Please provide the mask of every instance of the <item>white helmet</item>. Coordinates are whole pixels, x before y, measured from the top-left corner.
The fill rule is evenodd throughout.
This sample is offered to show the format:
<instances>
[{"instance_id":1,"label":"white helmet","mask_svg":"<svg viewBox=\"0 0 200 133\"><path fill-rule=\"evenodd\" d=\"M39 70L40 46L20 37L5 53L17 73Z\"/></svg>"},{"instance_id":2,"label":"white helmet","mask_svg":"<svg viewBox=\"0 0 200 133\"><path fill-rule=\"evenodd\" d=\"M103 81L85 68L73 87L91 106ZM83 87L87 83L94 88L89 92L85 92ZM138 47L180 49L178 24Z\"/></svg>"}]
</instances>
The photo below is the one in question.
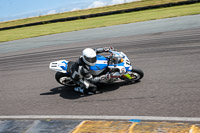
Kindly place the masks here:
<instances>
[{"instance_id":1,"label":"white helmet","mask_svg":"<svg viewBox=\"0 0 200 133\"><path fill-rule=\"evenodd\" d=\"M87 48L83 50L82 53L83 60L86 64L90 66L94 66L96 62L96 53L93 49L89 48Z\"/></svg>"}]
</instances>

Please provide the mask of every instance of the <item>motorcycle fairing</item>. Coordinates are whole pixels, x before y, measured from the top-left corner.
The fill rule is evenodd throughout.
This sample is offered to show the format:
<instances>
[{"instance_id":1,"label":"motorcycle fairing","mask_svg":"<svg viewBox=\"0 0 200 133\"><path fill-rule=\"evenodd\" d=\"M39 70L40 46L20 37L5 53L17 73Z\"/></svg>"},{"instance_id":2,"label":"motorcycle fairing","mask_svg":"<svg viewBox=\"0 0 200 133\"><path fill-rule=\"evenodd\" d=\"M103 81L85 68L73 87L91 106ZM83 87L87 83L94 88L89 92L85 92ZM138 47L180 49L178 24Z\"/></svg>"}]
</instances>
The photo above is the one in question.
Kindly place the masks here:
<instances>
[{"instance_id":1,"label":"motorcycle fairing","mask_svg":"<svg viewBox=\"0 0 200 133\"><path fill-rule=\"evenodd\" d=\"M94 66L90 66L90 71L92 75L98 75L102 73L105 69L106 67L107 69L108 63L108 59L105 57L101 55L97 55L97 60L95 65Z\"/></svg>"},{"instance_id":2,"label":"motorcycle fairing","mask_svg":"<svg viewBox=\"0 0 200 133\"><path fill-rule=\"evenodd\" d=\"M132 70L132 66L125 66L125 63L118 63L120 64L109 65L108 67L112 69L113 68L118 68L120 71L120 73L130 71Z\"/></svg>"},{"instance_id":3,"label":"motorcycle fairing","mask_svg":"<svg viewBox=\"0 0 200 133\"><path fill-rule=\"evenodd\" d=\"M123 62L116 64L111 64L107 67L110 68L112 69L113 68L117 69L115 68L118 68L120 72L121 73L125 73L132 70L132 67L130 61L126 55L122 52L111 51L114 55L114 56L118 58L122 58L123 60Z\"/></svg>"},{"instance_id":4,"label":"motorcycle fairing","mask_svg":"<svg viewBox=\"0 0 200 133\"><path fill-rule=\"evenodd\" d=\"M62 72L63 73L67 73L68 61L64 60L58 60L60 61L51 62L49 66L50 69L56 71Z\"/></svg>"}]
</instances>

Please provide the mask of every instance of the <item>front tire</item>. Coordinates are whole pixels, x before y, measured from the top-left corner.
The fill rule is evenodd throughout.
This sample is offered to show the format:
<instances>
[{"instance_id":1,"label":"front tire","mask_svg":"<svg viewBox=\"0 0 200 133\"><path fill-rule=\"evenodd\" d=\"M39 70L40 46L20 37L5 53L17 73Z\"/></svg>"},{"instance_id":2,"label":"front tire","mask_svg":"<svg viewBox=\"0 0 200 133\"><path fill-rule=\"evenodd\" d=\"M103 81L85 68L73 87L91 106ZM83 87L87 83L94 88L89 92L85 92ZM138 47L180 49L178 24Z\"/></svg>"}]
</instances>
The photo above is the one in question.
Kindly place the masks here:
<instances>
[{"instance_id":1,"label":"front tire","mask_svg":"<svg viewBox=\"0 0 200 133\"><path fill-rule=\"evenodd\" d=\"M58 72L55 74L55 78L57 82L65 86L72 87L76 85L71 78L69 74L65 73Z\"/></svg>"},{"instance_id":2,"label":"front tire","mask_svg":"<svg viewBox=\"0 0 200 133\"><path fill-rule=\"evenodd\" d=\"M136 69L133 68L131 72L133 72L129 75L132 77L132 81L137 82L138 82L143 78L144 74L144 73L141 69L135 68Z\"/></svg>"}]
</instances>

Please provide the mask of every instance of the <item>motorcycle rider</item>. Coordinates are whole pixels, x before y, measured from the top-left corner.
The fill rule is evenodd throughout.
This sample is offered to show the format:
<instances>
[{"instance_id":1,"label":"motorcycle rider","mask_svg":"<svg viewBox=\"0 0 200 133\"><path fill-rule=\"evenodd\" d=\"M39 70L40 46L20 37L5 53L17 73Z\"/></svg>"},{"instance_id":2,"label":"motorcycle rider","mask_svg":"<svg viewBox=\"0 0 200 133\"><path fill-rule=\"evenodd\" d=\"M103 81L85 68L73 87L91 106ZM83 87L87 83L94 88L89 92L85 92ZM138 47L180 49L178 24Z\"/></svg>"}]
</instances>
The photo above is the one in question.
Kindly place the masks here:
<instances>
[{"instance_id":1,"label":"motorcycle rider","mask_svg":"<svg viewBox=\"0 0 200 133\"><path fill-rule=\"evenodd\" d=\"M69 63L69 65L68 69L70 73L71 77L78 86L77 86L73 89L78 92L80 92L84 94L89 92L96 93L97 89L97 85L92 84L101 80L109 80L111 77L111 75L109 74L102 75L98 77L93 77L89 70L90 68L90 66L94 66L96 62L96 55L103 52L107 52L111 49L113 49L113 47L107 48L109 47L106 47L102 48L98 48L94 49L90 48L87 48L82 51L82 56L80 56L77 62Z\"/></svg>"}]
</instances>

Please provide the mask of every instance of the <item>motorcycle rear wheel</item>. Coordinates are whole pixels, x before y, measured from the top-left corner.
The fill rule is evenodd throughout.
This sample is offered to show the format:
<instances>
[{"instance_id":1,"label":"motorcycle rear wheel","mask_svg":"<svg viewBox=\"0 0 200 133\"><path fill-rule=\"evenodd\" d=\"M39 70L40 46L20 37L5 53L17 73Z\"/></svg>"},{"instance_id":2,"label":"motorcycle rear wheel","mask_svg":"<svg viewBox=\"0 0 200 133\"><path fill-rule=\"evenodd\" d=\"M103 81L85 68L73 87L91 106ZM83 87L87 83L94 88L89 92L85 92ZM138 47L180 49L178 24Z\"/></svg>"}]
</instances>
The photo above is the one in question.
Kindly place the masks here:
<instances>
[{"instance_id":1,"label":"motorcycle rear wheel","mask_svg":"<svg viewBox=\"0 0 200 133\"><path fill-rule=\"evenodd\" d=\"M65 73L57 72L55 75L55 77L56 81L62 85L70 87L72 87L76 85L71 78L69 74Z\"/></svg>"}]
</instances>

